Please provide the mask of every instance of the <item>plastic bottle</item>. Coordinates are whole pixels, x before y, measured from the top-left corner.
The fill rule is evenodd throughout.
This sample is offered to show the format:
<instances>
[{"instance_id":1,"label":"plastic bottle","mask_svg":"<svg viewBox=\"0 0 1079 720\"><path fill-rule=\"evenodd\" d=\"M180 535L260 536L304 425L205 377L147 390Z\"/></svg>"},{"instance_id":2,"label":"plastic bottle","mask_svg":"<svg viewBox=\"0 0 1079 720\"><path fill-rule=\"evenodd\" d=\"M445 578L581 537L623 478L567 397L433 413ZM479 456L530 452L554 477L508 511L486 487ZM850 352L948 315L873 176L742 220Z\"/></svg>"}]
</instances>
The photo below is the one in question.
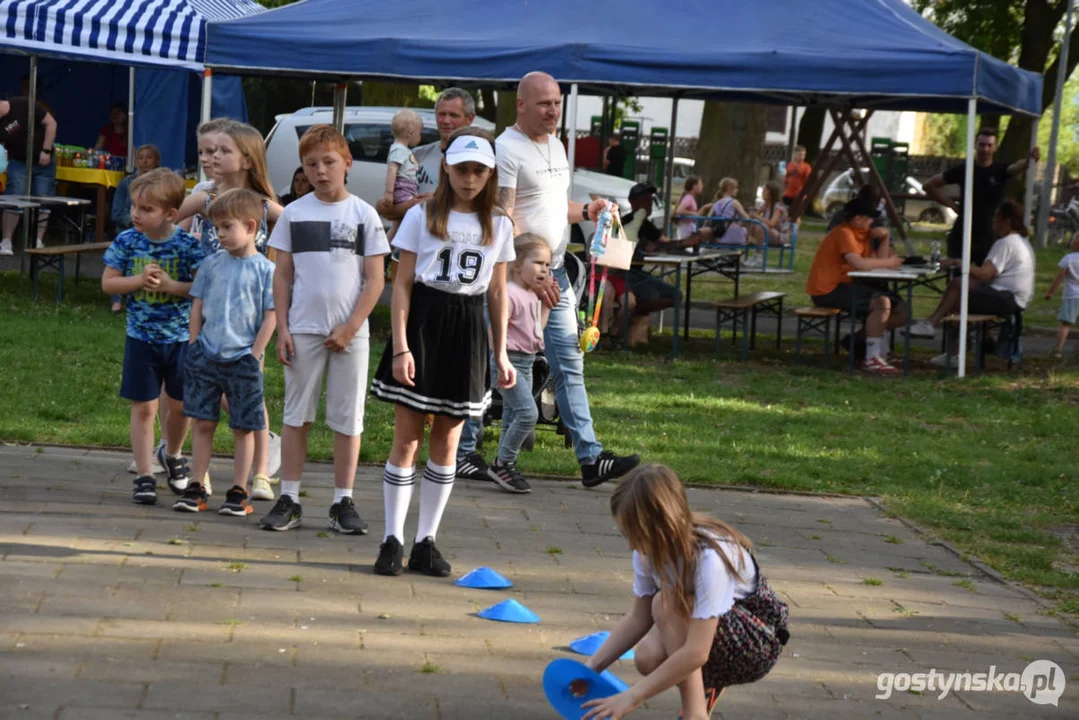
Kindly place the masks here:
<instances>
[{"instance_id":1,"label":"plastic bottle","mask_svg":"<svg viewBox=\"0 0 1079 720\"><path fill-rule=\"evenodd\" d=\"M931 243L930 264L934 266L939 266L941 258L941 246L939 241L934 241Z\"/></svg>"}]
</instances>

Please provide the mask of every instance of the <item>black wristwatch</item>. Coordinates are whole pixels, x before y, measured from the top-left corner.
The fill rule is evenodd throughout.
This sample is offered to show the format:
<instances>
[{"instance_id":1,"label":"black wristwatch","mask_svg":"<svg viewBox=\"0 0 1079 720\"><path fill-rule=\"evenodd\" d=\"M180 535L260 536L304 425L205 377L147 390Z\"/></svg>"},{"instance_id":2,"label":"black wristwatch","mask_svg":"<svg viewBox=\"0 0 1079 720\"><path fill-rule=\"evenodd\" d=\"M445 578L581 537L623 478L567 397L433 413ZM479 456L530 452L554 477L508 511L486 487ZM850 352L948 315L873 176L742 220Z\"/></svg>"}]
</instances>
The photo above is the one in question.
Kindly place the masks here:
<instances>
[{"instance_id":1,"label":"black wristwatch","mask_svg":"<svg viewBox=\"0 0 1079 720\"><path fill-rule=\"evenodd\" d=\"M582 206L582 221L590 221L589 212L589 204L585 202Z\"/></svg>"},{"instance_id":2,"label":"black wristwatch","mask_svg":"<svg viewBox=\"0 0 1079 720\"><path fill-rule=\"evenodd\" d=\"M42 148L41 152L51 155L53 152L53 148Z\"/></svg>"}]
</instances>

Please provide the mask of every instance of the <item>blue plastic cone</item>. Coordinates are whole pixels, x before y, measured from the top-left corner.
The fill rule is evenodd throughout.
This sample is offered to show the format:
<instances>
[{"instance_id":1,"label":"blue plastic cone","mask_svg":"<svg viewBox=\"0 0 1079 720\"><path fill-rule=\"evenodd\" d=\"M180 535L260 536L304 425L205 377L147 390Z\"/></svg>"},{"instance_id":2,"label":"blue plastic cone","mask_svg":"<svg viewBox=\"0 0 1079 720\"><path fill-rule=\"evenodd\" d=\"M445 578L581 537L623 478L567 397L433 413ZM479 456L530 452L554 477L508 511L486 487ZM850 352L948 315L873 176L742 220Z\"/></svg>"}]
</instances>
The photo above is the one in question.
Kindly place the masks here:
<instances>
[{"instance_id":1,"label":"blue plastic cone","mask_svg":"<svg viewBox=\"0 0 1079 720\"><path fill-rule=\"evenodd\" d=\"M591 700L607 697L625 691L629 686L608 670L599 675L574 659L562 658L554 661L546 667L543 677L543 686L546 697L554 709L566 720L578 720L587 712L580 706ZM578 688L572 684L579 680L585 681Z\"/></svg>"},{"instance_id":2,"label":"blue plastic cone","mask_svg":"<svg viewBox=\"0 0 1079 720\"><path fill-rule=\"evenodd\" d=\"M456 581L456 585L462 587L480 589L502 589L512 587L513 583L497 572L487 567L479 567L465 575Z\"/></svg>"},{"instance_id":3,"label":"blue plastic cone","mask_svg":"<svg viewBox=\"0 0 1079 720\"><path fill-rule=\"evenodd\" d=\"M607 631L601 631L577 639L570 643L570 649L580 654L588 656L594 655L611 634ZM631 648L619 658L622 660L633 660L635 651Z\"/></svg>"},{"instance_id":4,"label":"blue plastic cone","mask_svg":"<svg viewBox=\"0 0 1079 720\"><path fill-rule=\"evenodd\" d=\"M490 620L517 623L540 623L540 617L515 599L508 599L479 612L479 617Z\"/></svg>"}]
</instances>

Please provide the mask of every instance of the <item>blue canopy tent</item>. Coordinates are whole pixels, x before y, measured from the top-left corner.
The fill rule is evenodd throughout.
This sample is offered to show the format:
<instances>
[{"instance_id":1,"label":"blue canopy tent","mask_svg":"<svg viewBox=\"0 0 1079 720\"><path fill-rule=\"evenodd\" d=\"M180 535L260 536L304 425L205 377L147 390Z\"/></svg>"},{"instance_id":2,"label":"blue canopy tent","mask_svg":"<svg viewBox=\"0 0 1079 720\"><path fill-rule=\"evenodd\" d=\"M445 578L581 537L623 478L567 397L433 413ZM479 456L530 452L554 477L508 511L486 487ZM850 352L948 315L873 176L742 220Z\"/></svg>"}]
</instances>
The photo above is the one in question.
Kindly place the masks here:
<instances>
[{"instance_id":1,"label":"blue canopy tent","mask_svg":"<svg viewBox=\"0 0 1079 720\"><path fill-rule=\"evenodd\" d=\"M781 0L756 4L733 0L685 0L674 7L645 0L597 0L583 5L573 0L521 3L502 0L473 0L467 7L429 0L402 0L392 3L309 0L255 16L210 24L207 35L206 66L227 72L328 78L368 78L477 83L498 87L509 87L528 72L542 69L571 87L570 117L574 117L577 91L674 97L671 127L675 127L678 98L697 98L798 105L961 113L968 114L968 153L964 203L964 260L959 375L964 374L975 120L977 112L1041 114L1042 76L1010 66L947 35L900 0ZM701 23L701 32L694 32L691 23ZM575 134L569 138L572 159ZM334 105L343 108L343 96Z\"/></svg>"},{"instance_id":2,"label":"blue canopy tent","mask_svg":"<svg viewBox=\"0 0 1079 720\"><path fill-rule=\"evenodd\" d=\"M56 116L63 138L78 144L93 145L113 103L124 103L137 120L130 123L129 148L151 142L161 148L163 165L180 169L193 155L194 126L200 120L199 82L205 48L206 25L209 20L225 20L262 12L262 7L249 0L0 0L0 94L17 94L21 80L28 75L35 78L33 91L40 90ZM247 119L240 77L221 78L212 85L212 110L216 115Z\"/></svg>"}]
</instances>

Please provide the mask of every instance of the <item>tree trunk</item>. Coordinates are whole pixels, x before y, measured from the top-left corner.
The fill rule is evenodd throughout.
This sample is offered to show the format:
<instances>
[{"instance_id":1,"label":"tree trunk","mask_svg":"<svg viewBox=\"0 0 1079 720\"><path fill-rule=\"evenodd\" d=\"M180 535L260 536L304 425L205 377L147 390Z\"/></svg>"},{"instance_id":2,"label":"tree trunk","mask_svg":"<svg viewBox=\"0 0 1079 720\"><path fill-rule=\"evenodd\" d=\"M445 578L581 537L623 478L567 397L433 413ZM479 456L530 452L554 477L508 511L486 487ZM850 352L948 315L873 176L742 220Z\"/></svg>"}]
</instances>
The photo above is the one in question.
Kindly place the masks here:
<instances>
[{"instance_id":1,"label":"tree trunk","mask_svg":"<svg viewBox=\"0 0 1079 720\"><path fill-rule=\"evenodd\" d=\"M739 199L745 207L750 208L754 206L756 189L760 181L760 156L766 133L766 107L742 103L722 103L715 101L707 101L704 108L699 141L696 149L695 162L696 173L702 178L705 201L709 203L722 177L732 177L738 180L740 188Z\"/></svg>"},{"instance_id":2,"label":"tree trunk","mask_svg":"<svg viewBox=\"0 0 1079 720\"><path fill-rule=\"evenodd\" d=\"M516 121L516 101L517 95L515 91L502 91L498 91L495 135L498 136L508 127L513 125Z\"/></svg>"},{"instance_id":3,"label":"tree trunk","mask_svg":"<svg viewBox=\"0 0 1079 720\"><path fill-rule=\"evenodd\" d=\"M484 88L479 88L478 93L482 101L481 106L476 113L481 117L491 122L497 122L497 111L498 105L496 100L495 93L492 89Z\"/></svg>"},{"instance_id":4,"label":"tree trunk","mask_svg":"<svg viewBox=\"0 0 1079 720\"><path fill-rule=\"evenodd\" d=\"M826 109L821 106L808 106L800 120L796 143L806 148L806 161L811 165L816 165L819 158L826 113Z\"/></svg>"},{"instance_id":5,"label":"tree trunk","mask_svg":"<svg viewBox=\"0 0 1079 720\"><path fill-rule=\"evenodd\" d=\"M364 81L362 88L362 106L410 107L420 106L419 89L419 84L395 83L389 83L377 81Z\"/></svg>"}]
</instances>

